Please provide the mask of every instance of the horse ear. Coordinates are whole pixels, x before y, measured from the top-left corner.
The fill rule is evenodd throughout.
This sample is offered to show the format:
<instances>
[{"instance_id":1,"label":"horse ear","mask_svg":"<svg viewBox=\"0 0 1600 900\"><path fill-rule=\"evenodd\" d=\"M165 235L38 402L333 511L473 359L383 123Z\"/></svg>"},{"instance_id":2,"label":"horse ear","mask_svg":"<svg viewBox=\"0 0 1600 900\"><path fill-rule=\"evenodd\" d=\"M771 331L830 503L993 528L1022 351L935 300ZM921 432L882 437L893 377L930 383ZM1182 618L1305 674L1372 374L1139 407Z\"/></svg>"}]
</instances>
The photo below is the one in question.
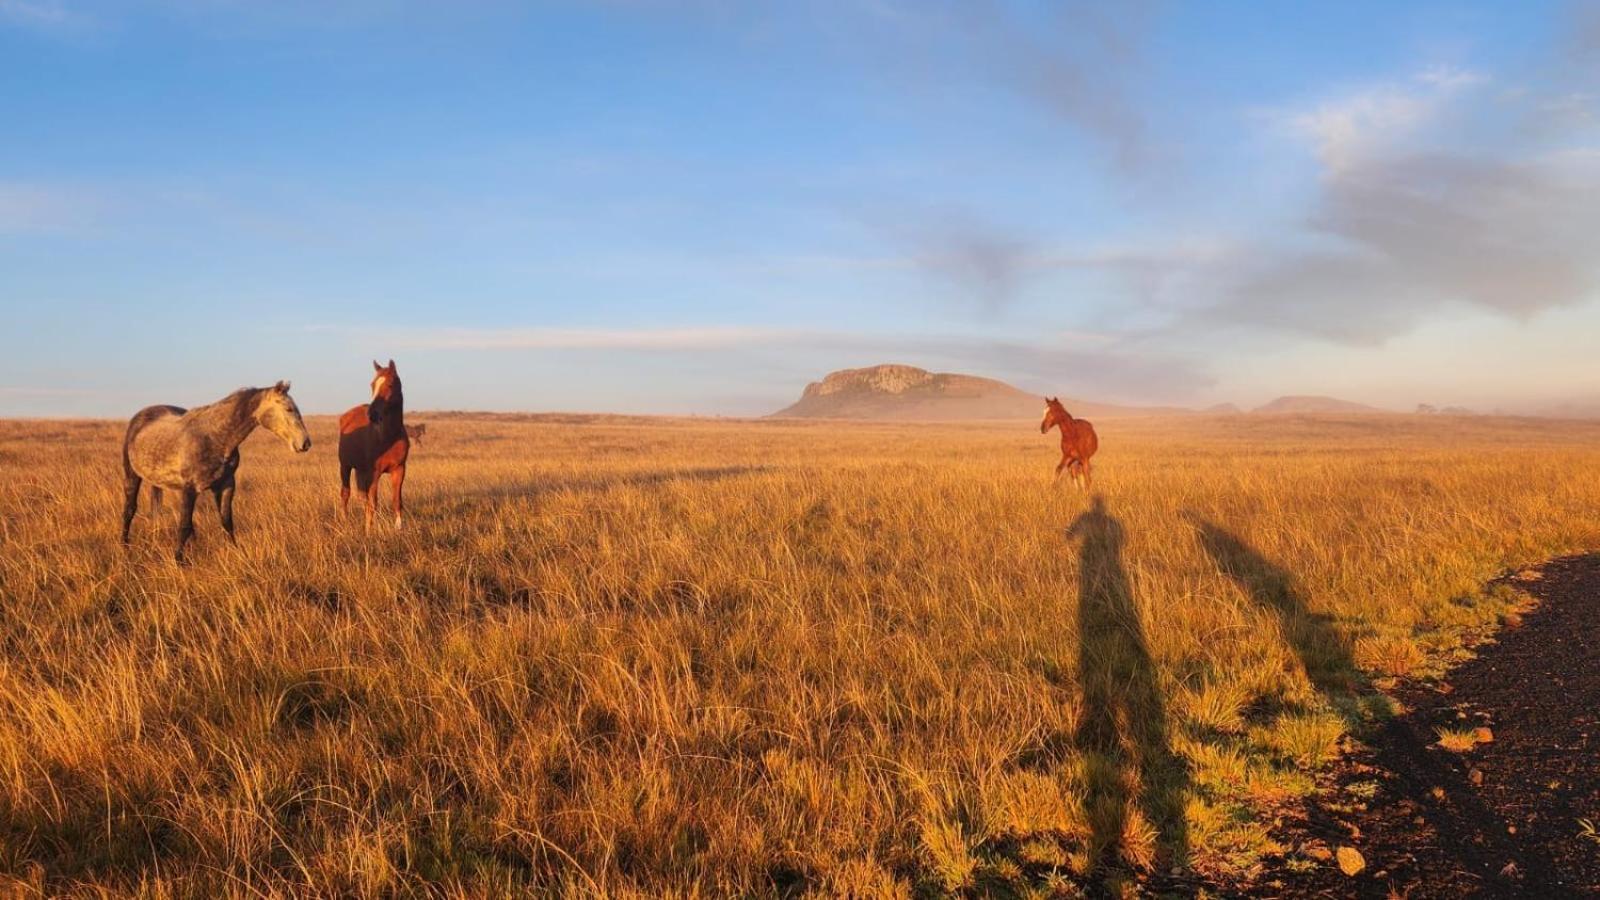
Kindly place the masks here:
<instances>
[{"instance_id":1,"label":"horse ear","mask_svg":"<svg viewBox=\"0 0 1600 900\"><path fill-rule=\"evenodd\" d=\"M274 385L274 390L281 394L287 394L290 389L290 382L284 380L280 380Z\"/></svg>"},{"instance_id":2,"label":"horse ear","mask_svg":"<svg viewBox=\"0 0 1600 900\"><path fill-rule=\"evenodd\" d=\"M372 363L374 370L379 372L383 371L383 367L381 366L374 360Z\"/></svg>"},{"instance_id":3,"label":"horse ear","mask_svg":"<svg viewBox=\"0 0 1600 900\"><path fill-rule=\"evenodd\" d=\"M394 360L390 358L387 365L387 368L390 372L395 371L396 366Z\"/></svg>"}]
</instances>

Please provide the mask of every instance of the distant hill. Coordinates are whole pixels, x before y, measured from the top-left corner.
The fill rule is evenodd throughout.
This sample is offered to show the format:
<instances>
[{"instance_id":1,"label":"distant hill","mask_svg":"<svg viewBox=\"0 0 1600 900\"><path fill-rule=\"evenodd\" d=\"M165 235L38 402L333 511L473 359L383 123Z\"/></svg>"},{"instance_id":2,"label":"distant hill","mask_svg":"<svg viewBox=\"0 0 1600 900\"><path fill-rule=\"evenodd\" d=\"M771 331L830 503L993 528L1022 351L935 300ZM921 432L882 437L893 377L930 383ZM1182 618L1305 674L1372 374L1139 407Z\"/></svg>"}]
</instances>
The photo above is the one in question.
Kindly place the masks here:
<instances>
[{"instance_id":1,"label":"distant hill","mask_svg":"<svg viewBox=\"0 0 1600 900\"><path fill-rule=\"evenodd\" d=\"M806 386L799 401L772 415L779 417L833 418L915 421L1039 418L1043 409L1042 397L997 380L964 374L934 373L913 366L889 364L834 372ZM1088 418L1187 413L1191 411L1169 407L1130 407L1063 398L1062 402L1073 415Z\"/></svg>"},{"instance_id":2,"label":"distant hill","mask_svg":"<svg viewBox=\"0 0 1600 900\"><path fill-rule=\"evenodd\" d=\"M1385 411L1375 407L1325 396L1292 395L1279 397L1253 410L1254 413L1277 414L1352 413L1377 413Z\"/></svg>"}]
</instances>

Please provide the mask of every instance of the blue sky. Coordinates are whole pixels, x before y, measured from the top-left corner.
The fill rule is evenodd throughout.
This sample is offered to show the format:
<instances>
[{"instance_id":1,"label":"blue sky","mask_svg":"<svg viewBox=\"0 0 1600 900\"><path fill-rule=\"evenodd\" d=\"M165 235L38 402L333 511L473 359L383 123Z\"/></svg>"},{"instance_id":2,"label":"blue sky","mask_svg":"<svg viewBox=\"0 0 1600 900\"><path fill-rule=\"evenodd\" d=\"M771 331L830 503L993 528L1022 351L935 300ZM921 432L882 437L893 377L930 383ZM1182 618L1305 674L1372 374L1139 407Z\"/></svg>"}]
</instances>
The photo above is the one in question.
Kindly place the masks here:
<instances>
[{"instance_id":1,"label":"blue sky","mask_svg":"<svg viewBox=\"0 0 1600 900\"><path fill-rule=\"evenodd\" d=\"M122 415L153 401L197 405L238 386L292 378L303 409L337 411L363 399L370 358L398 360L411 407L754 414L780 407L828 369L893 361L1004 378L1031 389L1105 401L1249 405L1282 393L1329 393L1404 409L1420 401L1523 410L1600 397L1592 356L1600 250L1599 15L1574 3L1133 3L1117 5L822 0L808 4L711 2L462 3L0 0L0 415Z\"/></svg>"}]
</instances>

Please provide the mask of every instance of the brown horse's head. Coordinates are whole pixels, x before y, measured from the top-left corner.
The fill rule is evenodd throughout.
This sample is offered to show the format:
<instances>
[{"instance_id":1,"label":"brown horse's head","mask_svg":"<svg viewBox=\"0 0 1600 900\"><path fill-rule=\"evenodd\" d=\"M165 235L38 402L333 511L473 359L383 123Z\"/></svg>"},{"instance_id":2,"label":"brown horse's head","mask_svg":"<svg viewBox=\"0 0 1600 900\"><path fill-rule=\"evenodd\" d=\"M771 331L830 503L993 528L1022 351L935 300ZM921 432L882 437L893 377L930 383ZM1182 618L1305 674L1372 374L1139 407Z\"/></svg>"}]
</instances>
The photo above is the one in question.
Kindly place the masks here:
<instances>
[{"instance_id":1,"label":"brown horse's head","mask_svg":"<svg viewBox=\"0 0 1600 900\"><path fill-rule=\"evenodd\" d=\"M1064 426L1073 419L1056 397L1046 397L1044 411L1040 426L1041 435L1047 433L1052 426Z\"/></svg>"},{"instance_id":2,"label":"brown horse's head","mask_svg":"<svg viewBox=\"0 0 1600 900\"><path fill-rule=\"evenodd\" d=\"M396 403L402 397L401 386L395 363L391 358L385 367L373 360L375 374L371 383L372 394L368 409L368 420L375 424L381 422L385 411Z\"/></svg>"}]
</instances>

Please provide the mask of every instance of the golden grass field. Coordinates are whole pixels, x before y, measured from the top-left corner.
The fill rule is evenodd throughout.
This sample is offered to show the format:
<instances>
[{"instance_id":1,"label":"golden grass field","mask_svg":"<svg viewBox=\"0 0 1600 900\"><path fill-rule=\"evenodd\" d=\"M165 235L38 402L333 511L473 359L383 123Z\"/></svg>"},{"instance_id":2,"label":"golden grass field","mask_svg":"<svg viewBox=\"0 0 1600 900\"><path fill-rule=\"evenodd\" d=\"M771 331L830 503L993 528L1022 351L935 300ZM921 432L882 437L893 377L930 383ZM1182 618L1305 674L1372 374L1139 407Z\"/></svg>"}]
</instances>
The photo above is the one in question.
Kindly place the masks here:
<instances>
[{"instance_id":1,"label":"golden grass field","mask_svg":"<svg viewBox=\"0 0 1600 900\"><path fill-rule=\"evenodd\" d=\"M1600 425L1499 419L1234 417L1102 422L1094 500L1050 478L1058 448L1030 424L937 426L412 414L431 428L410 462L406 530L337 522L333 421L310 421L316 447L300 456L262 432L246 443L237 504L240 544L230 548L204 499L186 569L170 562L175 504L155 523L142 509L129 553L118 546L121 423L0 422L0 879L14 892L201 896L561 893L571 895L1071 895L1078 885L1177 869L1224 881L1246 877L1272 853L1271 813L1305 795L1351 724L1385 710L1371 679L1434 672L1515 603L1481 586L1501 570L1600 544Z\"/></svg>"}]
</instances>

